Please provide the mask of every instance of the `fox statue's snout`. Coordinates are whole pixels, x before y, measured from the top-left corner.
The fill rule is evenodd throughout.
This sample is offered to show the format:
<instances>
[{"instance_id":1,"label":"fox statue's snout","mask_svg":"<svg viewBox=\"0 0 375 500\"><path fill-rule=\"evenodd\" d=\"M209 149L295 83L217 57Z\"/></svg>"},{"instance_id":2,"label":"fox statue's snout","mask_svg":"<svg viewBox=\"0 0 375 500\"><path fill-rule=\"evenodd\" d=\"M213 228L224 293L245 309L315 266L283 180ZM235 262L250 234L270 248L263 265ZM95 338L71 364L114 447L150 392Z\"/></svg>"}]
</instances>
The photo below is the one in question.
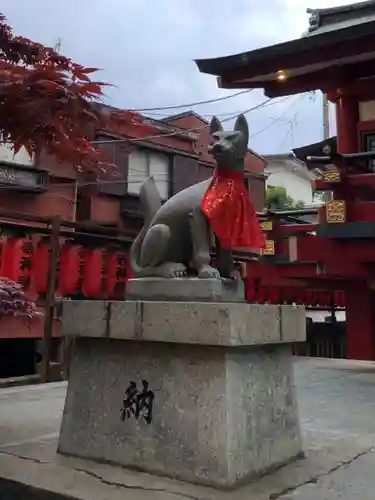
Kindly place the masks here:
<instances>
[{"instance_id":1,"label":"fox statue's snout","mask_svg":"<svg viewBox=\"0 0 375 500\"><path fill-rule=\"evenodd\" d=\"M209 146L208 151L215 157L225 154L233 154L235 153L235 149L233 144L231 144L229 140L224 139L220 139L215 142L214 142Z\"/></svg>"}]
</instances>

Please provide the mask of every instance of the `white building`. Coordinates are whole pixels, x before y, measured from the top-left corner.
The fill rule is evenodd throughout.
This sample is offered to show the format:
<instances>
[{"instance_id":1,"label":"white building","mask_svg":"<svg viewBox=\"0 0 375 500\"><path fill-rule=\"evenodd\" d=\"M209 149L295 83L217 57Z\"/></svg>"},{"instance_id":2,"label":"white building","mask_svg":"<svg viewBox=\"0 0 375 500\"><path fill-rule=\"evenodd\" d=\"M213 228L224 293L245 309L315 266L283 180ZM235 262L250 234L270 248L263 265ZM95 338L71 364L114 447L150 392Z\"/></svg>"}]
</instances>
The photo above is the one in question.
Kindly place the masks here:
<instances>
[{"instance_id":1,"label":"white building","mask_svg":"<svg viewBox=\"0 0 375 500\"><path fill-rule=\"evenodd\" d=\"M14 155L14 151L12 145L6 144L0 142L0 163L15 165L28 166L33 166L34 162L34 157L30 158L30 156L23 146L18 153Z\"/></svg>"},{"instance_id":2,"label":"white building","mask_svg":"<svg viewBox=\"0 0 375 500\"><path fill-rule=\"evenodd\" d=\"M313 197L313 192L311 182L314 178L314 174L306 168L305 164L294 156L292 152L287 154L263 155L263 157L267 162L265 169L265 173L268 177L266 183L267 187L271 186L274 187L278 186L284 188L289 196L296 202L301 201L308 207L314 204Z\"/></svg>"}]
</instances>

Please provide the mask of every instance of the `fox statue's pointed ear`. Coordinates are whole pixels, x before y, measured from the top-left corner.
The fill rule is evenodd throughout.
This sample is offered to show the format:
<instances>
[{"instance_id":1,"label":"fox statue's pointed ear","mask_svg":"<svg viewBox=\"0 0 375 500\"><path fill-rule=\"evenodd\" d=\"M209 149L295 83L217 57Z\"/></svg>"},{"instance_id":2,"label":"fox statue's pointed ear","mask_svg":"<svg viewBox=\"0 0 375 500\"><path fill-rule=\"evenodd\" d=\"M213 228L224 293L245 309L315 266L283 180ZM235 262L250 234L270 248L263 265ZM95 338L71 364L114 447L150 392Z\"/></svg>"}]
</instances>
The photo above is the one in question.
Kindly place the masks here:
<instances>
[{"instance_id":1,"label":"fox statue's pointed ear","mask_svg":"<svg viewBox=\"0 0 375 500\"><path fill-rule=\"evenodd\" d=\"M237 118L235 123L234 130L240 132L243 136L244 142L246 148L248 146L249 136L249 132L248 123L245 116L241 113Z\"/></svg>"},{"instance_id":2,"label":"fox statue's pointed ear","mask_svg":"<svg viewBox=\"0 0 375 500\"><path fill-rule=\"evenodd\" d=\"M210 125L210 133L211 135L217 132L222 131L223 131L223 129L222 125L217 117L213 116Z\"/></svg>"}]
</instances>

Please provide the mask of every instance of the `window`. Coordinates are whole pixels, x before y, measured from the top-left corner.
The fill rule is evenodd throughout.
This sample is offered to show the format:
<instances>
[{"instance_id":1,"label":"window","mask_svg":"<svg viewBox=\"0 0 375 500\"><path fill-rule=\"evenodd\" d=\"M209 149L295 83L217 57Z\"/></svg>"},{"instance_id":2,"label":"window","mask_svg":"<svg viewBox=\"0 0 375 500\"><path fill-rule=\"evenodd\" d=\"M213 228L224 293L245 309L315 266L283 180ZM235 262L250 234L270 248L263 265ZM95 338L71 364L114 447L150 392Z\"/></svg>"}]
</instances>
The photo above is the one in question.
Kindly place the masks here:
<instances>
[{"instance_id":1,"label":"window","mask_svg":"<svg viewBox=\"0 0 375 500\"><path fill-rule=\"evenodd\" d=\"M140 188L142 183L148 175L148 157L147 152L140 150L136 149L131 152L129 159L128 171L127 180L127 190L129 194L139 194Z\"/></svg>"},{"instance_id":2,"label":"window","mask_svg":"<svg viewBox=\"0 0 375 500\"><path fill-rule=\"evenodd\" d=\"M14 152L13 147L9 144L0 143L0 162L10 163L11 164L29 166L33 166L34 162L34 156L30 158L28 153L25 148L21 148L19 152L15 155Z\"/></svg>"},{"instance_id":3,"label":"window","mask_svg":"<svg viewBox=\"0 0 375 500\"><path fill-rule=\"evenodd\" d=\"M162 199L167 199L169 194L169 156L165 154L141 149L136 149L131 152L129 159L128 174L127 179L128 193L138 195L143 182L148 176L152 175L154 178L156 186Z\"/></svg>"}]
</instances>

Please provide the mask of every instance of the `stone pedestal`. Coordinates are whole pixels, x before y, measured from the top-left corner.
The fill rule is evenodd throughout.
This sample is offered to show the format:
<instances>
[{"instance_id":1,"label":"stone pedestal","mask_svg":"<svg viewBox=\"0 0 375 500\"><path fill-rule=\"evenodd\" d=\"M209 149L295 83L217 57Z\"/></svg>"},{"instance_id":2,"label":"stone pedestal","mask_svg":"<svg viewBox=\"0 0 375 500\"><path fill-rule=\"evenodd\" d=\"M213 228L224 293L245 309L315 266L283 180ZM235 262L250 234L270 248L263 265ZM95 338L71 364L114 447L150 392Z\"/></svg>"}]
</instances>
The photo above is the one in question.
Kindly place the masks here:
<instances>
[{"instance_id":1,"label":"stone pedestal","mask_svg":"<svg viewBox=\"0 0 375 500\"><path fill-rule=\"evenodd\" d=\"M293 381L290 343L305 340L305 314L303 308L288 306L252 305L243 303L177 302L119 302L67 301L63 307L63 334L75 337L75 354L72 364L58 447L60 453L119 464L131 468L183 480L223 487L230 487L292 460L301 455L302 448ZM133 381L140 390L145 380L154 396L151 423L146 422L147 413L144 407L138 419L130 410L123 421L121 412L125 391Z\"/></svg>"}]
</instances>

